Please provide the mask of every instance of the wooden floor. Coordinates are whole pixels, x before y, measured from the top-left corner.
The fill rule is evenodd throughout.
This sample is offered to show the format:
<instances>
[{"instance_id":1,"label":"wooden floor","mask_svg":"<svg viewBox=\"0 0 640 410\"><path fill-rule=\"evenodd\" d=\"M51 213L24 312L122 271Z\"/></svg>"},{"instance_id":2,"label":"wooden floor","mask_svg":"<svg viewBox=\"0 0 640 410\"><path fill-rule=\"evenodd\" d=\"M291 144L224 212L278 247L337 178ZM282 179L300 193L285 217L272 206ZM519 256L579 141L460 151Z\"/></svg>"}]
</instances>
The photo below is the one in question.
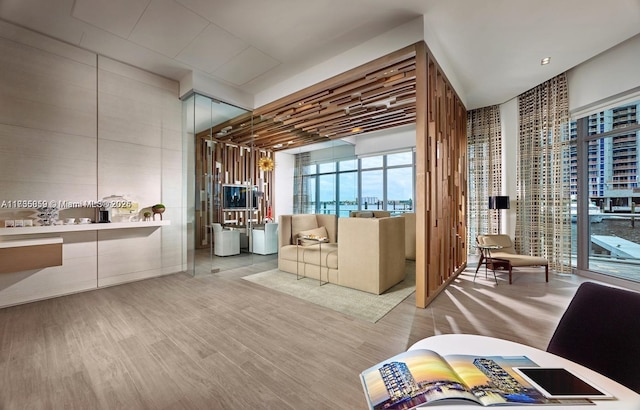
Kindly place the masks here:
<instances>
[{"instance_id":1,"label":"wooden floor","mask_svg":"<svg viewBox=\"0 0 640 410\"><path fill-rule=\"evenodd\" d=\"M366 404L358 373L379 361L405 350L418 340L437 334L468 333L494 336L528 344L544 349L561 315L581 280L575 277L550 274L550 282L545 284L542 270L521 270L514 274L514 284L509 286L505 275L500 275L498 286L482 272L473 283L473 268L463 273L426 309L416 309L412 295L376 324L362 322L341 314L259 286L241 279L245 275L275 267L275 259L271 256L251 265L214 274L178 274L4 309L0 309L0 409L366 409Z\"/></svg>"}]
</instances>

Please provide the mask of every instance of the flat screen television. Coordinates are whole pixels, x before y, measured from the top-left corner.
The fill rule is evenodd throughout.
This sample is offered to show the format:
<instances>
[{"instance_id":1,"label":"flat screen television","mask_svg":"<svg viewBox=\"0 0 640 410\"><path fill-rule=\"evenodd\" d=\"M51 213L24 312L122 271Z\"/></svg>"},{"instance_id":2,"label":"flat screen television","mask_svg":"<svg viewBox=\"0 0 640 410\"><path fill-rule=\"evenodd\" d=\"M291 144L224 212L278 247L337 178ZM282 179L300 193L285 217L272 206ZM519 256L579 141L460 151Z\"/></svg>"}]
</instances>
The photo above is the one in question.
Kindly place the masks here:
<instances>
[{"instance_id":1,"label":"flat screen television","mask_svg":"<svg viewBox=\"0 0 640 410\"><path fill-rule=\"evenodd\" d=\"M237 185L222 185L222 201L224 210L232 210L255 209L257 208L257 186ZM251 203L250 200L250 194L251 196Z\"/></svg>"}]
</instances>

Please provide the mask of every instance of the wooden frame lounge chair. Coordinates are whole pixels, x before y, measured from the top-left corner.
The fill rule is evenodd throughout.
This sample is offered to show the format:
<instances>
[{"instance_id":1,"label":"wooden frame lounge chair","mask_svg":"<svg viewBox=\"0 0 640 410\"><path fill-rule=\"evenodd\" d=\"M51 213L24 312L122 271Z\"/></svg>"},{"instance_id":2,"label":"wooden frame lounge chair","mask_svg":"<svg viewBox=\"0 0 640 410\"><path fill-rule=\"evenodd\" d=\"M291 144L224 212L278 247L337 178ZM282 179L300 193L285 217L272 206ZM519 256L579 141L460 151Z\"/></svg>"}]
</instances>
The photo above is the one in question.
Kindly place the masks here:
<instances>
[{"instance_id":1,"label":"wooden frame lounge chair","mask_svg":"<svg viewBox=\"0 0 640 410\"><path fill-rule=\"evenodd\" d=\"M509 284L512 284L512 271L514 267L545 266L545 279L547 283L549 278L548 269L548 260L544 258L533 256L517 254L512 241L509 235L501 234L488 234L486 235L478 235L476 239L479 245L496 245L500 249L492 249L489 258L481 248L481 254L476 273L479 267L484 263L491 267L494 272L496 268L503 268L508 270L509 274Z\"/></svg>"}]
</instances>

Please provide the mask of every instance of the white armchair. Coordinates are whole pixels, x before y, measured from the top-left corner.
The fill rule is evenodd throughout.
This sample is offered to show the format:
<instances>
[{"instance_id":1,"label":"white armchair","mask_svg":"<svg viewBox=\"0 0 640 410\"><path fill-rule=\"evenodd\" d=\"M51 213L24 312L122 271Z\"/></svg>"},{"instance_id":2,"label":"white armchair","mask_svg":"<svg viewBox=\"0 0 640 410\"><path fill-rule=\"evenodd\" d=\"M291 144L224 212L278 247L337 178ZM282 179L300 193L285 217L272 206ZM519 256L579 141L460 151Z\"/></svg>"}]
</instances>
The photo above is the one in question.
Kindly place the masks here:
<instances>
[{"instance_id":1,"label":"white armchair","mask_svg":"<svg viewBox=\"0 0 640 410\"><path fill-rule=\"evenodd\" d=\"M214 254L218 256L227 256L240 254L240 232L237 230L224 230L221 224L215 222L212 226L214 237Z\"/></svg>"},{"instance_id":2,"label":"white armchair","mask_svg":"<svg viewBox=\"0 0 640 410\"><path fill-rule=\"evenodd\" d=\"M263 255L274 254L278 252L278 223L266 223L263 229L252 229L252 247L253 253L261 254Z\"/></svg>"}]
</instances>

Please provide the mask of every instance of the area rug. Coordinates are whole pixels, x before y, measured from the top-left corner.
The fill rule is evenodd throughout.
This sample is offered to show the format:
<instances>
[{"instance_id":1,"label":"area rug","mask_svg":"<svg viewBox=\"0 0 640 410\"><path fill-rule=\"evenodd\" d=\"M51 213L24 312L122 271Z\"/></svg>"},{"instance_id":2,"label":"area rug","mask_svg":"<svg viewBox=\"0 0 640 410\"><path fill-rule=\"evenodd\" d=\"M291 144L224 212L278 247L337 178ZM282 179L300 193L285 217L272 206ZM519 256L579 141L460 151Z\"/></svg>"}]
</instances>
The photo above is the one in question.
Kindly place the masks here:
<instances>
[{"instance_id":1,"label":"area rug","mask_svg":"<svg viewBox=\"0 0 640 410\"><path fill-rule=\"evenodd\" d=\"M295 275L275 269L246 276L243 279L280 292L291 295L303 300L335 310L358 319L374 323L378 321L396 306L415 291L415 263L407 260L406 269L406 276L404 281L399 283L381 295L377 295L329 283L321 286L317 279L305 278L297 280Z\"/></svg>"}]
</instances>

